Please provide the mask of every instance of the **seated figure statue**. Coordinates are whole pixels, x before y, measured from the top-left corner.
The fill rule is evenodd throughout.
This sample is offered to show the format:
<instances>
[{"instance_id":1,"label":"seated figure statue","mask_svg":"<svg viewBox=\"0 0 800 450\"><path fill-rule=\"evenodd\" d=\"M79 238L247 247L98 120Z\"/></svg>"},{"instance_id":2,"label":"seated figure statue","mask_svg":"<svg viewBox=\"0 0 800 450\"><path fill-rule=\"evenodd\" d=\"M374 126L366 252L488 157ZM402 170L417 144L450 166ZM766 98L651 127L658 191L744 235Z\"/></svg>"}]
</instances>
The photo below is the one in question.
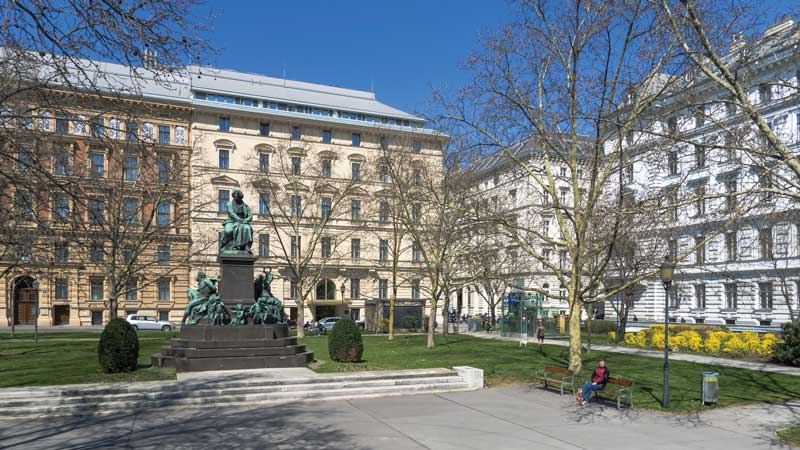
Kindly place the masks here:
<instances>
[{"instance_id":1,"label":"seated figure statue","mask_svg":"<svg viewBox=\"0 0 800 450\"><path fill-rule=\"evenodd\" d=\"M258 276L255 283L255 292L256 302L250 308L250 315L254 323L259 324L285 323L285 315L283 309L283 304L271 293L271 284L273 277L270 269L264 273Z\"/></svg>"},{"instance_id":2,"label":"seated figure statue","mask_svg":"<svg viewBox=\"0 0 800 450\"><path fill-rule=\"evenodd\" d=\"M218 296L216 286L213 280L209 279L204 272L198 272L196 279L198 284L196 289L190 288L187 289L188 303L183 317L181 321L182 326L189 318L189 324L196 324L199 318L207 315L206 306L211 296Z\"/></svg>"},{"instance_id":3,"label":"seated figure statue","mask_svg":"<svg viewBox=\"0 0 800 450\"><path fill-rule=\"evenodd\" d=\"M232 198L227 204L227 210L228 218L223 223L224 228L220 244L220 249L221 253L228 252L246 252L250 254L253 240L253 232L250 223L253 217L249 206L243 202L243 192L239 189L235 189L232 194Z\"/></svg>"}]
</instances>

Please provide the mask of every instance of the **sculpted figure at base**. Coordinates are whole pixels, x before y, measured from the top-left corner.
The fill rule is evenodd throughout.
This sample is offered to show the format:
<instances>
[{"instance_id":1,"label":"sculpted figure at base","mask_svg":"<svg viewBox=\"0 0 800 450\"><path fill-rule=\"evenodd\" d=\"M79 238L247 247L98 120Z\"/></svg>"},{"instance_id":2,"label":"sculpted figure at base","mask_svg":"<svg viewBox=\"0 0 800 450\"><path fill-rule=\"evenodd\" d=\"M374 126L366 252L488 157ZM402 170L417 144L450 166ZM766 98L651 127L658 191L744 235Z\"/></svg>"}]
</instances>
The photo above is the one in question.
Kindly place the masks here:
<instances>
[{"instance_id":1,"label":"sculpted figure at base","mask_svg":"<svg viewBox=\"0 0 800 450\"><path fill-rule=\"evenodd\" d=\"M252 255L251 249L253 240L253 232L250 223L253 217L249 206L243 202L243 192L239 189L235 189L232 194L232 199L227 204L227 208L228 218L223 223L224 228L222 238L220 243L221 253L230 253L245 252Z\"/></svg>"},{"instance_id":2,"label":"sculpted figure at base","mask_svg":"<svg viewBox=\"0 0 800 450\"><path fill-rule=\"evenodd\" d=\"M190 288L187 289L188 299L188 304L180 324L183 325L188 320L190 324L196 324L199 319L207 314L207 303L212 295L218 297L216 285L213 280L207 277L204 272L198 272L196 279L198 284L196 289Z\"/></svg>"},{"instance_id":3,"label":"sculpted figure at base","mask_svg":"<svg viewBox=\"0 0 800 450\"><path fill-rule=\"evenodd\" d=\"M286 323L282 302L274 296L271 291L271 283L273 279L273 275L270 269L258 276L255 282L255 293L256 301L250 308L250 316L254 324L261 324Z\"/></svg>"}]
</instances>

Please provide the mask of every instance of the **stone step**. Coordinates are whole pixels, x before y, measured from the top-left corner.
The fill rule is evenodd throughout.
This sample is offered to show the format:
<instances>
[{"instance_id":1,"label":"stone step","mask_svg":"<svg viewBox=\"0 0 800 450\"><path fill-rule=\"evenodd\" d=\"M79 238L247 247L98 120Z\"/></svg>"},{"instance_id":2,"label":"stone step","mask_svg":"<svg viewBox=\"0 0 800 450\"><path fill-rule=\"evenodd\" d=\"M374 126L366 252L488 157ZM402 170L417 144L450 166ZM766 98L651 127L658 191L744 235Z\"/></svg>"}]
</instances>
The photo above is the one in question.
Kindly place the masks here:
<instances>
[{"instance_id":1,"label":"stone step","mask_svg":"<svg viewBox=\"0 0 800 450\"><path fill-rule=\"evenodd\" d=\"M0 419L21 419L64 416L110 414L118 412L129 412L134 409L171 408L199 408L211 406L245 407L252 406L264 406L301 401L337 400L429 393L464 391L475 388L462 381L448 382L441 383L405 385L400 389L395 385L390 386L328 389L317 389L282 392L244 394L210 397L197 397L155 400L144 399L129 401L113 401L88 404L16 407L0 409Z\"/></svg>"},{"instance_id":2,"label":"stone step","mask_svg":"<svg viewBox=\"0 0 800 450\"><path fill-rule=\"evenodd\" d=\"M237 340L235 343L237 348L264 347L277 347L293 345L297 345L297 337L287 337L285 338L279 338L268 340L263 339L257 340ZM178 337L170 340L170 347L175 348L227 348L231 346L229 342L193 340Z\"/></svg>"},{"instance_id":3,"label":"stone step","mask_svg":"<svg viewBox=\"0 0 800 450\"><path fill-rule=\"evenodd\" d=\"M366 380L332 381L321 383L311 383L307 384L299 383L239 386L218 385L213 387L207 387L201 384L195 385L182 385L183 389L177 390L126 392L110 394L87 393L86 395L74 395L58 397L34 398L20 398L3 401L0 405L0 414L8 408L31 406L46 406L90 404L131 400L165 400L183 398L203 398L203 399L233 395L242 395L321 390L392 387L436 384L463 383L463 379L458 376L447 375L442 376L415 378L380 379Z\"/></svg>"},{"instance_id":4,"label":"stone step","mask_svg":"<svg viewBox=\"0 0 800 450\"><path fill-rule=\"evenodd\" d=\"M414 369L341 373L283 378L275 378L266 373L258 371L243 372L235 375L228 375L199 380L175 381L158 381L80 385L72 385L20 388L10 388L0 390L0 408L10 399L26 398L31 399L37 398L93 395L111 395L119 393L153 391L184 390L186 385L194 386L201 385L208 388L222 386L231 388L236 387L328 383L334 381L343 382L357 380L367 381L374 380L407 379L441 376L458 376L457 372L451 369L439 368Z\"/></svg>"},{"instance_id":5,"label":"stone step","mask_svg":"<svg viewBox=\"0 0 800 450\"><path fill-rule=\"evenodd\" d=\"M289 346L272 346L237 348L174 348L176 347L162 349L161 354L165 356L178 357L201 358L247 357L248 356L262 356L291 355L305 352L305 345L291 345Z\"/></svg>"}]
</instances>

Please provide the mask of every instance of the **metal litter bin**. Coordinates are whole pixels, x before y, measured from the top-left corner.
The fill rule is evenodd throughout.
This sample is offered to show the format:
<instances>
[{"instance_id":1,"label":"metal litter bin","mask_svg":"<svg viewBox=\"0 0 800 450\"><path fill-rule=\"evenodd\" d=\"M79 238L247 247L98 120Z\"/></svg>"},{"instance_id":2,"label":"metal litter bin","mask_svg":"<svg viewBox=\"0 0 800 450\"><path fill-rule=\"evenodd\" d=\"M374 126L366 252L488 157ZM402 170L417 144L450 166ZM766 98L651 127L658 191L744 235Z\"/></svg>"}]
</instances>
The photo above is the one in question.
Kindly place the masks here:
<instances>
[{"instance_id":1,"label":"metal litter bin","mask_svg":"<svg viewBox=\"0 0 800 450\"><path fill-rule=\"evenodd\" d=\"M702 377L702 400L703 404L716 404L719 400L719 374L716 372L703 372Z\"/></svg>"}]
</instances>

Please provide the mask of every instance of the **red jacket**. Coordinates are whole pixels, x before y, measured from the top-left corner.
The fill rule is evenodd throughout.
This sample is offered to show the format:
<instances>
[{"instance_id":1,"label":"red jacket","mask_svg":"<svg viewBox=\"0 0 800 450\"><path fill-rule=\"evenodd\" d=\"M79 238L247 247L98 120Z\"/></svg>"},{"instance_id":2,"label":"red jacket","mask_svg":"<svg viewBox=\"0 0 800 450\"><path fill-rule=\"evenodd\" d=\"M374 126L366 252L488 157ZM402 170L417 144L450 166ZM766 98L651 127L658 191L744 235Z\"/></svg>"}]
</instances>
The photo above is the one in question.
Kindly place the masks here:
<instances>
[{"instance_id":1,"label":"red jacket","mask_svg":"<svg viewBox=\"0 0 800 450\"><path fill-rule=\"evenodd\" d=\"M607 384L610 372L607 367L604 368L598 367L593 371L591 380L592 382L604 386Z\"/></svg>"}]
</instances>

